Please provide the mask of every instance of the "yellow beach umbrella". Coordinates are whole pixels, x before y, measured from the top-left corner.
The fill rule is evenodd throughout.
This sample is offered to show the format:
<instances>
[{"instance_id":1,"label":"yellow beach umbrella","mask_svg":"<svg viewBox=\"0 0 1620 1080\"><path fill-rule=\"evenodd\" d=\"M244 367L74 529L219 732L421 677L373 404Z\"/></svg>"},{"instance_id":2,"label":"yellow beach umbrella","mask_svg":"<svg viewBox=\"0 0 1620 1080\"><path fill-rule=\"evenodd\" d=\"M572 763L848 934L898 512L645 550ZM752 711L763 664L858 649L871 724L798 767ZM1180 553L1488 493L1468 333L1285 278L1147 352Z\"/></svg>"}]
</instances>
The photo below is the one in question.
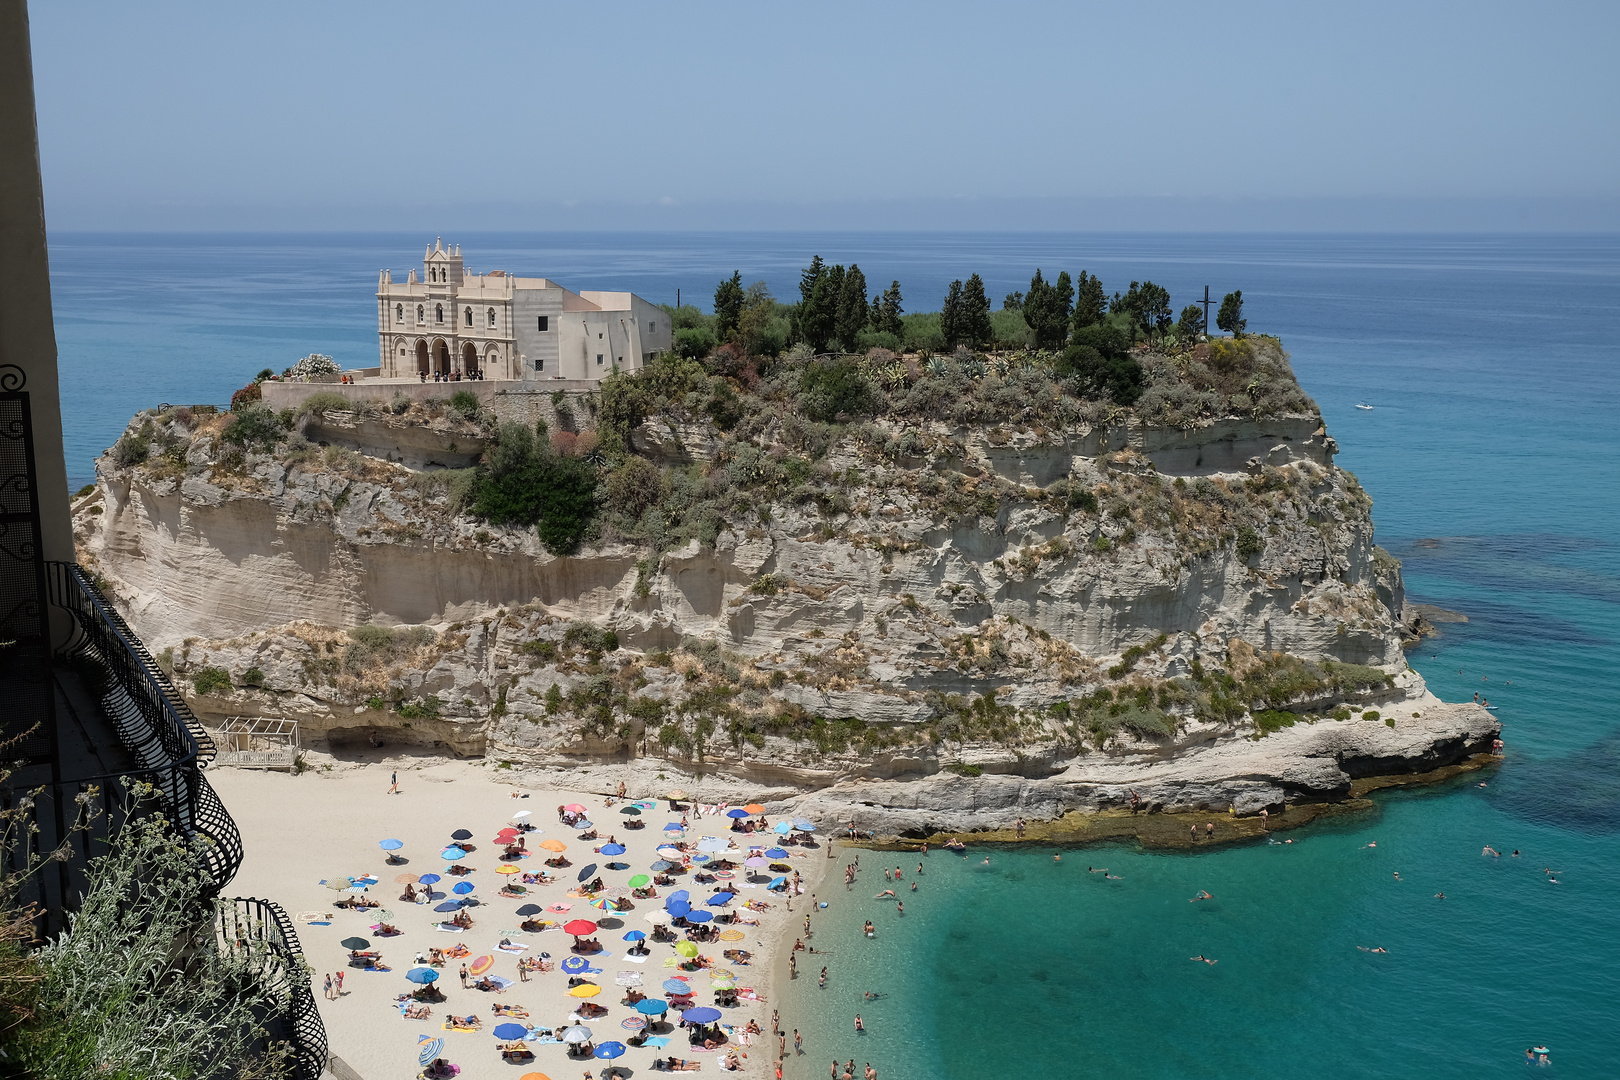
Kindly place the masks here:
<instances>
[{"instance_id":1,"label":"yellow beach umbrella","mask_svg":"<svg viewBox=\"0 0 1620 1080\"><path fill-rule=\"evenodd\" d=\"M680 800L686 798L688 793L684 789L676 788L666 793L669 800Z\"/></svg>"},{"instance_id":2,"label":"yellow beach umbrella","mask_svg":"<svg viewBox=\"0 0 1620 1080\"><path fill-rule=\"evenodd\" d=\"M601 989L597 984L584 983L574 987L568 991L569 995L578 998L586 998L593 997L599 994Z\"/></svg>"},{"instance_id":3,"label":"yellow beach umbrella","mask_svg":"<svg viewBox=\"0 0 1620 1080\"><path fill-rule=\"evenodd\" d=\"M675 951L680 955L689 958L695 957L698 953L698 949L695 943L688 941L681 941L675 945Z\"/></svg>"},{"instance_id":4,"label":"yellow beach umbrella","mask_svg":"<svg viewBox=\"0 0 1620 1080\"><path fill-rule=\"evenodd\" d=\"M745 934L741 931L733 929L727 929L719 935L721 940L728 941L737 941L744 940Z\"/></svg>"},{"instance_id":5,"label":"yellow beach umbrella","mask_svg":"<svg viewBox=\"0 0 1620 1080\"><path fill-rule=\"evenodd\" d=\"M521 873L521 868L515 865L508 864L504 864L496 868L496 872L503 875L511 875Z\"/></svg>"}]
</instances>

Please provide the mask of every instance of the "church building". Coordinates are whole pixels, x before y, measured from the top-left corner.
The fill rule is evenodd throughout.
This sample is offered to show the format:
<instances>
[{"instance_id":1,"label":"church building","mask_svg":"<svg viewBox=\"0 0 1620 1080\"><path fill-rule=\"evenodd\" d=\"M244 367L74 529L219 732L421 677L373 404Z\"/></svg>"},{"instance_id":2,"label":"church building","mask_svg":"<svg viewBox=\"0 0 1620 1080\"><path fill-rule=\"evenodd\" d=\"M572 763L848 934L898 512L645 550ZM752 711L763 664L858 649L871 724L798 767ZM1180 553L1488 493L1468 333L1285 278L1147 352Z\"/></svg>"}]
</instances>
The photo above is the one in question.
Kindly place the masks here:
<instances>
[{"instance_id":1,"label":"church building","mask_svg":"<svg viewBox=\"0 0 1620 1080\"><path fill-rule=\"evenodd\" d=\"M614 370L633 372L673 346L673 334L668 314L658 306L629 292L570 291L547 279L514 277L501 269L477 275L465 272L458 244L447 247L438 241L425 254L421 276L413 269L404 283L395 283L389 270L380 273L377 295L381 378L472 377L493 380L601 379Z\"/></svg>"}]
</instances>

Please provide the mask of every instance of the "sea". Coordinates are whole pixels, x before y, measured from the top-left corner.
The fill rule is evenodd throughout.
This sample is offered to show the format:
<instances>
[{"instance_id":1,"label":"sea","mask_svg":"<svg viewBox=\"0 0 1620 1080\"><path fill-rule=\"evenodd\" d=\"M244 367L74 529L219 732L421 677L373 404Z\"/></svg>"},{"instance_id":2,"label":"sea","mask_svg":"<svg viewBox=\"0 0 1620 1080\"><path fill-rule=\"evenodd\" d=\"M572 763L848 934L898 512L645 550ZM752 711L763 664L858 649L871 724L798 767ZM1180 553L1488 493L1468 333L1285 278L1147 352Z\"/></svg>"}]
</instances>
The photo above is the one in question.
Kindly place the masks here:
<instances>
[{"instance_id":1,"label":"sea","mask_svg":"<svg viewBox=\"0 0 1620 1080\"><path fill-rule=\"evenodd\" d=\"M1620 236L785 233L454 235L470 268L550 277L576 289L630 289L656 302L707 302L734 270L789 300L810 257L860 265L873 291L899 280L908 310L936 310L950 281L979 273L993 298L1026 286L1033 270L1095 273L1110 292L1147 279L1167 287L1175 306L1241 289L1250 330L1279 335L1351 469L1373 497L1379 541L1403 560L1410 597L1464 614L1409 658L1444 699L1488 698L1505 727L1502 765L1437 786L1375 795L1373 810L1291 832L1293 841L1165 854L1122 844L1061 850L1038 844L906 857L866 852L854 891L835 874L822 886L811 955L778 1006L806 1043L784 1066L791 1080L824 1076L832 1059L873 1065L882 1080L1060 1077L1199 1078L1475 1078L1524 1074L1526 1048L1547 1047L1546 1075L1620 1076L1620 338ZM50 249L69 476L77 487L139 407L223 402L264 366L278 370L315 351L356 367L377 362L375 282L384 266L402 278L430 237L414 235L55 234ZM905 911L875 899L890 860L903 868Z\"/></svg>"}]
</instances>

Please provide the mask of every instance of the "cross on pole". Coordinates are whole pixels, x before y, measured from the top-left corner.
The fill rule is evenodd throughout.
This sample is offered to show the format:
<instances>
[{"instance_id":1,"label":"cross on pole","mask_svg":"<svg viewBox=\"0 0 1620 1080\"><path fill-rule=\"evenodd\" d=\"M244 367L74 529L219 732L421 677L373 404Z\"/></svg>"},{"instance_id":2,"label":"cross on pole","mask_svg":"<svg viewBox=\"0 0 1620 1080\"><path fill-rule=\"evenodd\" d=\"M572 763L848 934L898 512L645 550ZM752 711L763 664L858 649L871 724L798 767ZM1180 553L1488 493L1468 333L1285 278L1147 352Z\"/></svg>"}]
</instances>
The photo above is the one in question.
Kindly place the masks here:
<instances>
[{"instance_id":1,"label":"cross on pole","mask_svg":"<svg viewBox=\"0 0 1620 1080\"><path fill-rule=\"evenodd\" d=\"M1204 332L1207 336L1210 327L1209 312L1209 308L1213 302L1210 297L1209 286L1205 285L1204 296L1203 301L1195 301L1195 303L1201 303L1204 309L1204 318L1203 322Z\"/></svg>"}]
</instances>

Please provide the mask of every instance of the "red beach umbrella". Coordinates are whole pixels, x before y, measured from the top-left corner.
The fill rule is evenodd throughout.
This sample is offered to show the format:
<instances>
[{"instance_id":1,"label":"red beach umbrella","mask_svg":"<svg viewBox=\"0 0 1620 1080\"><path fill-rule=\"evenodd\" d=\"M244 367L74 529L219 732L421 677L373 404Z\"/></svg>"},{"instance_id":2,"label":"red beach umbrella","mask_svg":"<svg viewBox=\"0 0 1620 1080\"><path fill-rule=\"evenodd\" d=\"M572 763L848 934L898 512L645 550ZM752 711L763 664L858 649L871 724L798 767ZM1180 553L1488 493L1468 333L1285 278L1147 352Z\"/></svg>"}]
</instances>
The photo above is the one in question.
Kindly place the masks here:
<instances>
[{"instance_id":1,"label":"red beach umbrella","mask_svg":"<svg viewBox=\"0 0 1620 1080\"><path fill-rule=\"evenodd\" d=\"M598 928L597 924L591 920L575 919L565 924L563 928L566 933L576 937L586 936L596 932Z\"/></svg>"}]
</instances>

